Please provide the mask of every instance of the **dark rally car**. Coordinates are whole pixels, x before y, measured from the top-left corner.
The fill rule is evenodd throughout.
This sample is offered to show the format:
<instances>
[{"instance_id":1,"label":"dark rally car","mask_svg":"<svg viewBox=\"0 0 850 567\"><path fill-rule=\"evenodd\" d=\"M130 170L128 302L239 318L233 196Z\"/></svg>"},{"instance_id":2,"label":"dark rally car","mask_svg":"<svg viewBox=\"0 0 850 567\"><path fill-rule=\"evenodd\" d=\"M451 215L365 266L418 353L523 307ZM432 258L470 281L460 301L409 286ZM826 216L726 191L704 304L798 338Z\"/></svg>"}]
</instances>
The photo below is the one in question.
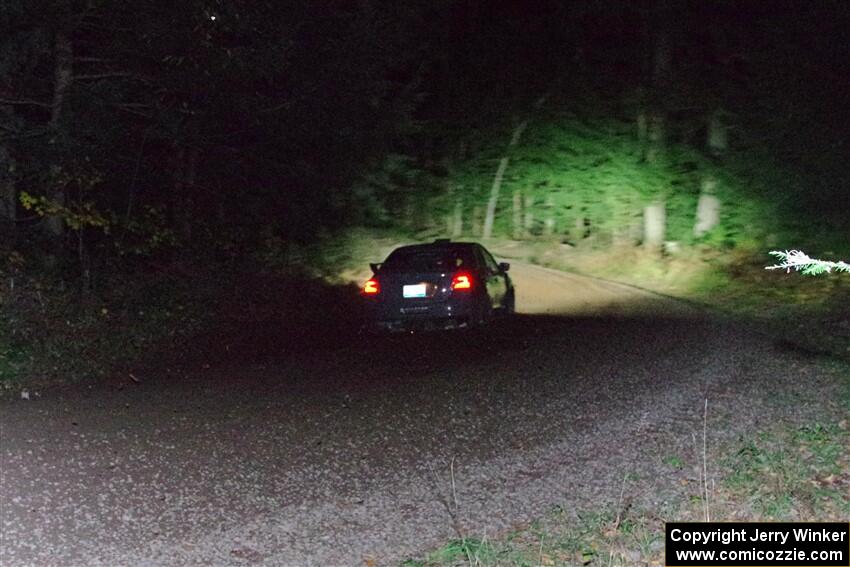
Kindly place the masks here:
<instances>
[{"instance_id":1,"label":"dark rally car","mask_svg":"<svg viewBox=\"0 0 850 567\"><path fill-rule=\"evenodd\" d=\"M438 240L433 243L400 247L394 250L382 264L371 264L373 275L363 286L362 294L366 301L368 324L375 329L400 330L427 328L457 328L480 325L489 321L495 314L513 314L515 303L514 289L508 274L509 264L496 262L491 254L480 244Z\"/></svg>"}]
</instances>

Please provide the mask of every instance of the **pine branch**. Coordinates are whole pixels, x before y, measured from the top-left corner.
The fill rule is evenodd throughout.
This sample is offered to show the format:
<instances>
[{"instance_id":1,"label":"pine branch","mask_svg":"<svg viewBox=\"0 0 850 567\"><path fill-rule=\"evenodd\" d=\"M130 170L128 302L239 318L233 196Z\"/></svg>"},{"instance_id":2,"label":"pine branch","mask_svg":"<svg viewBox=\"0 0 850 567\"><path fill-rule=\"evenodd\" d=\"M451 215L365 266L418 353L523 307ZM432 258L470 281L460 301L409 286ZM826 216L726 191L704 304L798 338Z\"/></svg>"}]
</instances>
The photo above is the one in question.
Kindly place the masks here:
<instances>
[{"instance_id":1,"label":"pine branch","mask_svg":"<svg viewBox=\"0 0 850 567\"><path fill-rule=\"evenodd\" d=\"M778 269L784 269L789 273L792 269L807 275L819 275L825 273L831 273L832 271L850 273L850 264L842 261L836 262L810 258L807 254L798 250L784 251L771 251L769 254L779 259L781 263L764 268L769 270Z\"/></svg>"}]
</instances>

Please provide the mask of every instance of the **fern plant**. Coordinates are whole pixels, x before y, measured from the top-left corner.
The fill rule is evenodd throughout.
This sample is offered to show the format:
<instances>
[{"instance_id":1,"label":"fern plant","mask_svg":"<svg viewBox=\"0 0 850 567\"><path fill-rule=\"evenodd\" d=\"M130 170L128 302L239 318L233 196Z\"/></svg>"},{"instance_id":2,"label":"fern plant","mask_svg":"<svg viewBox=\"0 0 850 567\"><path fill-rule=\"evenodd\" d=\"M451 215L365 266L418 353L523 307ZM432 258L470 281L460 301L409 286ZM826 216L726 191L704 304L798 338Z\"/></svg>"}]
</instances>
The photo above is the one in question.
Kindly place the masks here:
<instances>
[{"instance_id":1,"label":"fern plant","mask_svg":"<svg viewBox=\"0 0 850 567\"><path fill-rule=\"evenodd\" d=\"M777 258L780 263L765 268L769 270L778 269L784 269L789 273L792 269L807 275L815 276L825 273L831 273L832 271L850 273L850 264L842 261L829 261L812 258L800 250L772 251L768 253Z\"/></svg>"}]
</instances>

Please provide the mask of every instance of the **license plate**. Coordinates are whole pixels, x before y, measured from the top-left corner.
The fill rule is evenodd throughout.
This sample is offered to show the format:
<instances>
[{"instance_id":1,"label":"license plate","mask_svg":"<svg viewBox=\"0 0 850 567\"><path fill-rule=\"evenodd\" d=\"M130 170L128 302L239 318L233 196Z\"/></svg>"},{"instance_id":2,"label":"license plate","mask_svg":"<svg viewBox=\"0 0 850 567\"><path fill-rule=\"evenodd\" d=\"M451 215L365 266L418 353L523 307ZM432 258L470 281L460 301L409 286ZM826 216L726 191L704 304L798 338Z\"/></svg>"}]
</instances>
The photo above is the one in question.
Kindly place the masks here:
<instances>
[{"instance_id":1,"label":"license plate","mask_svg":"<svg viewBox=\"0 0 850 567\"><path fill-rule=\"evenodd\" d=\"M403 286L403 298L422 298L427 296L426 284L422 283L424 284L406 285Z\"/></svg>"}]
</instances>

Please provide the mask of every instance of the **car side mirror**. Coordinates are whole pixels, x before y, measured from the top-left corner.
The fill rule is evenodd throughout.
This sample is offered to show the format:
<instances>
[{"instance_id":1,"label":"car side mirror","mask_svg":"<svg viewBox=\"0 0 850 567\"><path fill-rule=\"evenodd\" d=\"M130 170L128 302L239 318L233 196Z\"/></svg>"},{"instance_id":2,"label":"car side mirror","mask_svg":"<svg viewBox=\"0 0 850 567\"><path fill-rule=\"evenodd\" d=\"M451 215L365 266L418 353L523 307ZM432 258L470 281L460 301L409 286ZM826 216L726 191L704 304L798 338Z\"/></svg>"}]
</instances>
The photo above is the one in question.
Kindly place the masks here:
<instances>
[{"instance_id":1,"label":"car side mirror","mask_svg":"<svg viewBox=\"0 0 850 567\"><path fill-rule=\"evenodd\" d=\"M506 262L502 262L497 266L499 266L499 270L502 272L508 272L510 268L510 264Z\"/></svg>"},{"instance_id":2,"label":"car side mirror","mask_svg":"<svg viewBox=\"0 0 850 567\"><path fill-rule=\"evenodd\" d=\"M373 273L373 274L377 274L377 273L380 268L381 264L379 263L370 263L369 265Z\"/></svg>"}]
</instances>

